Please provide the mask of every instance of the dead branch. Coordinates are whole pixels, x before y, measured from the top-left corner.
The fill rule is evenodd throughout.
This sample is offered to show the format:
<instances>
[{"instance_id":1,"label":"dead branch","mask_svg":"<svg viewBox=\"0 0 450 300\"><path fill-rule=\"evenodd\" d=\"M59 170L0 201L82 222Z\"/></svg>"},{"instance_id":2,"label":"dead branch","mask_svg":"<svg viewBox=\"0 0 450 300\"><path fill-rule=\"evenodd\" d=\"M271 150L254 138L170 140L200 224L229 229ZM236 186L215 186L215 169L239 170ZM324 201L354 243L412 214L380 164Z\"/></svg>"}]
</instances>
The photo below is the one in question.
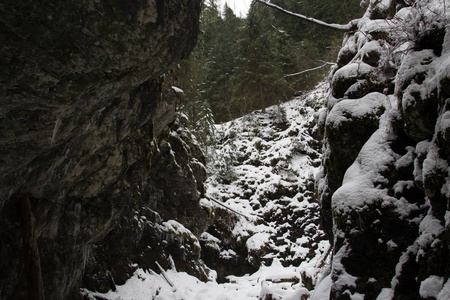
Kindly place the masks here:
<instances>
[{"instance_id":1,"label":"dead branch","mask_svg":"<svg viewBox=\"0 0 450 300\"><path fill-rule=\"evenodd\" d=\"M161 273L162 278L168 283L171 288L172 286L172 288L174 292L176 291L176 287L175 286L169 278L166 272L157 261L155 262L159 269Z\"/></svg>"},{"instance_id":2,"label":"dead branch","mask_svg":"<svg viewBox=\"0 0 450 300\"><path fill-rule=\"evenodd\" d=\"M300 75L305 73L317 70L322 68L328 65L333 65L334 63L325 62L323 65L316 67L300 71L300 72L290 74L286 74L282 77L285 78Z\"/></svg>"},{"instance_id":3,"label":"dead branch","mask_svg":"<svg viewBox=\"0 0 450 300\"><path fill-rule=\"evenodd\" d=\"M231 208L227 206L223 203L217 200L212 198L208 198L208 199L221 206L235 213L236 214L237 214L244 217L245 218L250 221L252 220L252 218Z\"/></svg>"},{"instance_id":4,"label":"dead branch","mask_svg":"<svg viewBox=\"0 0 450 300\"><path fill-rule=\"evenodd\" d=\"M327 23L323 21L310 17L308 17L302 14L293 12L285 9L279 6L268 1L262 0L256 0L256 2L258 2L267 6L278 10L289 15L294 16L313 23L330 28L338 30L347 31L353 30L358 22L360 20L358 19L353 20L346 24L341 24Z\"/></svg>"}]
</instances>

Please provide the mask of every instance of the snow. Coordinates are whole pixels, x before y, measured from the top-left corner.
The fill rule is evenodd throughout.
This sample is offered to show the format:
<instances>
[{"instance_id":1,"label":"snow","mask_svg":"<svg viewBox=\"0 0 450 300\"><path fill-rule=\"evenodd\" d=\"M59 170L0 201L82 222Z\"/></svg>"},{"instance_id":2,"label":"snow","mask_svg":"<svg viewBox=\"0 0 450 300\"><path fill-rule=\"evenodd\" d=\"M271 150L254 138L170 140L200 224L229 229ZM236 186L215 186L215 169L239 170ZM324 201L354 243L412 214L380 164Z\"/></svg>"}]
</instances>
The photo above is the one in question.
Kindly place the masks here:
<instances>
[{"instance_id":1,"label":"snow","mask_svg":"<svg viewBox=\"0 0 450 300\"><path fill-rule=\"evenodd\" d=\"M393 290L390 288L383 288L382 290L376 299L377 300L392 300L394 296Z\"/></svg>"},{"instance_id":2,"label":"snow","mask_svg":"<svg viewBox=\"0 0 450 300\"><path fill-rule=\"evenodd\" d=\"M390 144L395 135L390 126L398 114L396 106L390 103L392 99L381 94L377 93L372 93L363 98L358 100L343 100L335 105L336 109L332 109L327 120L328 126L335 126L346 119L345 115L353 115L359 116L383 105L387 110L381 115L379 129L375 131L362 148L353 164L347 170L344 176L342 186L333 194L332 198L333 208L336 212L344 215L352 211L363 211L369 204L378 203L383 207L393 207L399 215L405 217L409 215L411 211L418 209L417 205L409 203L404 198L396 199L388 194L388 189L381 187L387 183L385 178L382 174L387 170L389 165L393 165L399 168L404 164L412 160L414 149L409 147L407 154L400 156L392 151ZM394 191L399 193L408 187L412 186L412 181L399 181L394 186ZM425 151L429 151L430 144L422 143L417 146L416 152ZM356 101L366 100L362 103L368 105L358 105ZM352 101L356 104L351 106ZM444 168L444 162L441 163ZM348 114L347 111L352 112Z\"/></svg>"},{"instance_id":3,"label":"snow","mask_svg":"<svg viewBox=\"0 0 450 300\"><path fill-rule=\"evenodd\" d=\"M387 137L388 133L379 128L365 144L361 150L356 160L346 172L344 177L342 186L333 194L333 205L334 209L343 213L348 212L352 210L363 209L366 204L371 204L382 199L389 201L386 190L376 188L376 183L383 180L380 173L387 164L394 161L393 155L390 149Z\"/></svg>"},{"instance_id":4,"label":"snow","mask_svg":"<svg viewBox=\"0 0 450 300\"><path fill-rule=\"evenodd\" d=\"M346 286L351 287L356 287L356 281L358 278L347 273L342 263L342 259L348 256L349 248L347 244L342 246L334 256L332 263L332 274L337 274L339 275L335 281L333 282L333 286L337 289L341 289Z\"/></svg>"},{"instance_id":5,"label":"snow","mask_svg":"<svg viewBox=\"0 0 450 300\"><path fill-rule=\"evenodd\" d=\"M237 239L246 241L247 250L256 252L263 247L266 251L265 259L278 258L285 264L306 259L308 255L317 251L319 256L326 250L320 248L323 233L312 221L318 222L317 203L312 202L312 191L305 189L307 185L313 184L320 160L318 152L310 147L309 143L313 140L307 130L306 124L314 119L315 108L328 94L328 86L322 83L319 88L308 94L281 105L267 108L265 113L258 111L233 121L215 126L218 137L222 144L215 150L216 156L211 160L215 163L209 166L210 174L207 186L207 197L219 201L248 218L238 220L232 232ZM305 233L300 244L295 236L300 229ZM312 250L309 245L316 241ZM227 157L227 163L222 159Z\"/></svg>"},{"instance_id":6,"label":"snow","mask_svg":"<svg viewBox=\"0 0 450 300\"><path fill-rule=\"evenodd\" d=\"M328 300L330 295L331 287L332 283L331 274L327 276L326 276L317 286L313 294L311 299L314 300Z\"/></svg>"},{"instance_id":7,"label":"snow","mask_svg":"<svg viewBox=\"0 0 450 300\"><path fill-rule=\"evenodd\" d=\"M391 250L397 248L398 246L394 241L390 240L385 244L387 245L389 250Z\"/></svg>"},{"instance_id":8,"label":"snow","mask_svg":"<svg viewBox=\"0 0 450 300\"><path fill-rule=\"evenodd\" d=\"M442 0L438 1L423 1L423 3L420 3L419 7L427 16L437 18L441 17L441 19L444 15L448 17L450 14L448 7L450 7L450 1L448 0Z\"/></svg>"},{"instance_id":9,"label":"snow","mask_svg":"<svg viewBox=\"0 0 450 300\"><path fill-rule=\"evenodd\" d=\"M319 226L319 205L313 199L314 177L319 171L320 153L310 145L317 142L311 137L308 127L314 119L314 115L328 94L328 84L322 83L312 92L286 103L268 108L265 113L258 111L228 123L215 126L219 143L210 153L215 153L207 167L209 173L205 198L200 200L200 205L213 215L216 209L224 206L236 212L236 221L230 230L237 243L243 242L249 253L248 261L252 261L252 255L263 255L263 262L257 272L241 276L227 276L227 283L217 283L213 275L208 282L203 282L192 276L174 269L153 271L138 269L130 279L116 290L104 294L87 291L82 292L92 297L96 296L108 299L134 300L145 299L182 299L186 300L209 299L223 300L234 299L257 299L264 295L271 295L273 299L296 300L313 293L304 286L303 280L310 281L314 288L330 259L331 246ZM236 259L236 251L224 247L220 237L208 232L202 233L199 238L174 219L159 224L167 239L188 239L200 248L200 240L204 246L217 251L223 260Z\"/></svg>"},{"instance_id":10,"label":"snow","mask_svg":"<svg viewBox=\"0 0 450 300\"><path fill-rule=\"evenodd\" d=\"M339 56L343 55L343 54L348 52L352 52L356 53L357 49L356 48L356 35L353 35L349 37L348 36L344 38L342 47L341 48L338 55Z\"/></svg>"},{"instance_id":11,"label":"snow","mask_svg":"<svg viewBox=\"0 0 450 300\"><path fill-rule=\"evenodd\" d=\"M446 111L445 113L440 116L439 117L437 123L437 131L441 132L445 132L446 130L450 129L450 111Z\"/></svg>"},{"instance_id":12,"label":"snow","mask_svg":"<svg viewBox=\"0 0 450 300\"><path fill-rule=\"evenodd\" d=\"M395 166L398 170L400 168L409 166L414 160L415 158L415 148L408 146L404 149L407 150L407 154L406 154L395 162Z\"/></svg>"},{"instance_id":13,"label":"snow","mask_svg":"<svg viewBox=\"0 0 450 300\"><path fill-rule=\"evenodd\" d=\"M406 181L398 181L394 186L394 191L397 195L398 192L399 194L404 190L408 188L410 188L414 187L414 182L412 180L408 180Z\"/></svg>"},{"instance_id":14,"label":"snow","mask_svg":"<svg viewBox=\"0 0 450 300\"><path fill-rule=\"evenodd\" d=\"M195 244L193 245L200 249L200 244L196 236L192 234L192 232L180 223L174 220L169 220L166 222L162 222L162 227L163 231L168 233L167 238L170 239L176 238L179 239L181 244L185 243L184 242L184 239L188 237Z\"/></svg>"},{"instance_id":15,"label":"snow","mask_svg":"<svg viewBox=\"0 0 450 300\"><path fill-rule=\"evenodd\" d=\"M395 90L393 95L378 97L373 106L360 106L357 100L335 99L331 97L326 100L328 114L325 121L327 129L339 131L340 126L352 118L359 118L370 113L383 106L385 110L379 119L379 129L375 131L362 148L353 164L347 169L341 186L332 196L332 213L334 224L333 232L339 244L343 244L333 258L333 289L343 291L348 287L353 287L358 279L347 273L341 261L348 255L347 232L341 230L339 222L350 224L349 228L355 228L347 214L373 209L379 213L385 208L393 209L401 219L406 219L414 226L418 226L418 236L410 246L399 244L397 239L385 241L379 237L379 243L385 243L389 251L395 249L401 252L390 287L385 287L378 296L379 300L394 299L394 293L409 262L415 258L418 262L423 263L433 247L443 247L442 236L450 222L450 211L446 212L443 221L431 205L431 200L438 201L435 197L440 192L433 187L437 185L442 195L450 197L450 168L446 158L445 133L450 127L450 114L445 111L444 97L448 92L446 87L450 76L450 41L448 33L445 38L443 55L437 56L436 50L421 50L417 43L418 37L425 36L433 30L447 26L446 31L449 33L448 19L443 18L450 13L443 6L444 1L415 1L410 8L401 8L391 20L369 19L370 11L358 22L359 32L347 36L339 55L346 59L348 54L353 54L350 63L336 71L332 80L336 87L341 83L355 83L347 89L347 96L369 77L375 82L392 82L393 77L383 78L386 74L370 67L362 62L365 56L372 51L380 52L381 56L378 68L398 70L394 78ZM406 147L405 152L395 149L396 136L400 131L392 130L402 117L412 117L408 112L416 107L426 107L430 104L435 105L439 116L436 125L434 136L428 140L417 143L416 147ZM444 277L430 276L421 283L420 294L424 298L450 299L450 283L444 284ZM406 191L424 187L427 197L413 205L403 197L413 198ZM411 167L414 162L414 178L390 177L385 173L401 174ZM369 0L374 9L383 11L392 1ZM363 299L364 295L356 293L352 294L347 289L347 299ZM327 179L325 176L319 186L319 192L323 189ZM384 36L389 36L380 45L378 41ZM420 117L410 122L421 122ZM319 284L316 288L316 292L323 287ZM389 89L384 89L383 93L390 93ZM407 136L412 134L406 127ZM330 151L325 144L325 151Z\"/></svg>"},{"instance_id":16,"label":"snow","mask_svg":"<svg viewBox=\"0 0 450 300\"><path fill-rule=\"evenodd\" d=\"M258 232L260 233L256 233L249 238L246 243L246 246L249 251L256 251L268 245L269 241L271 235L269 233L265 232Z\"/></svg>"},{"instance_id":17,"label":"snow","mask_svg":"<svg viewBox=\"0 0 450 300\"><path fill-rule=\"evenodd\" d=\"M418 245L414 244L408 247L406 251L402 253L397 264L395 268L395 275L392 279L391 282L391 286L392 290L396 290L395 289L399 282L399 278L403 269L403 268L408 261L410 255L413 255L417 254L418 250Z\"/></svg>"},{"instance_id":18,"label":"snow","mask_svg":"<svg viewBox=\"0 0 450 300\"><path fill-rule=\"evenodd\" d=\"M383 19L367 20L367 19L363 21L365 22L360 22L359 26L361 31L365 33L365 34L369 33L380 32L387 32L391 30L395 25L393 21L391 20ZM359 48L361 48L361 43Z\"/></svg>"},{"instance_id":19,"label":"snow","mask_svg":"<svg viewBox=\"0 0 450 300\"><path fill-rule=\"evenodd\" d=\"M437 297L437 300L446 300L450 299L450 280L449 278L443 287L443 288L440 292Z\"/></svg>"},{"instance_id":20,"label":"snow","mask_svg":"<svg viewBox=\"0 0 450 300\"><path fill-rule=\"evenodd\" d=\"M334 75L332 80L333 82L349 78L363 77L363 76L368 74L374 70L374 68L367 64L362 62L357 62L359 63L352 63L345 66L339 69Z\"/></svg>"},{"instance_id":21,"label":"snow","mask_svg":"<svg viewBox=\"0 0 450 300\"><path fill-rule=\"evenodd\" d=\"M441 158L439 154L439 148L433 143L428 150L427 156L423 163L422 175L424 182L429 177L434 178L436 175L436 173L441 173L447 175L446 179L447 183L450 176L450 169L447 161ZM449 194L448 188L449 190L449 185L443 185L442 190L443 194Z\"/></svg>"},{"instance_id":22,"label":"snow","mask_svg":"<svg viewBox=\"0 0 450 300\"><path fill-rule=\"evenodd\" d=\"M184 93L184 92L181 88L174 86L170 87L177 93L185 94Z\"/></svg>"},{"instance_id":23,"label":"snow","mask_svg":"<svg viewBox=\"0 0 450 300\"><path fill-rule=\"evenodd\" d=\"M444 39L443 48L443 52L441 53L445 56L449 56L448 55L450 51L450 27L448 26L446 26L446 33Z\"/></svg>"},{"instance_id":24,"label":"snow","mask_svg":"<svg viewBox=\"0 0 450 300\"><path fill-rule=\"evenodd\" d=\"M219 247L220 242L221 241L217 238L206 232L203 232L200 237L200 240L205 243L206 247L213 248L220 250L220 245Z\"/></svg>"},{"instance_id":25,"label":"snow","mask_svg":"<svg viewBox=\"0 0 450 300\"><path fill-rule=\"evenodd\" d=\"M403 87L407 83L415 79L416 75L422 73L426 73L430 70L429 65L432 60L435 56L432 50L422 50L424 51L412 52L407 54L402 63L396 76L396 85L397 89Z\"/></svg>"},{"instance_id":26,"label":"snow","mask_svg":"<svg viewBox=\"0 0 450 300\"><path fill-rule=\"evenodd\" d=\"M426 216L425 217L420 224L419 229L420 236L419 237L417 241L418 245L419 245L423 248L424 248L429 245L444 231L444 227L440 224L442 223L432 215L430 209L430 213Z\"/></svg>"},{"instance_id":27,"label":"snow","mask_svg":"<svg viewBox=\"0 0 450 300\"><path fill-rule=\"evenodd\" d=\"M377 41L371 41L366 43L365 43L363 47L358 51L358 53L355 58L365 59L363 58L370 55L373 53L377 53L380 55L381 55L382 49L380 43Z\"/></svg>"},{"instance_id":28,"label":"snow","mask_svg":"<svg viewBox=\"0 0 450 300\"><path fill-rule=\"evenodd\" d=\"M360 99L354 100L343 100L337 103L332 109L329 113L326 119L326 127L338 127L341 122L348 121L349 115L353 118L362 118L365 116L370 115L382 108L386 97L385 95L378 93L371 93Z\"/></svg>"},{"instance_id":29,"label":"snow","mask_svg":"<svg viewBox=\"0 0 450 300\"><path fill-rule=\"evenodd\" d=\"M141 269L136 270L133 276L123 285L117 286L117 291L110 291L104 294L90 292L84 289L82 293L93 297L97 296L105 299L116 300L142 300L146 299L165 300L197 300L201 299L210 300L210 299L221 300L237 299L242 300L259 299L260 294L272 294L276 299L291 300L298 299L303 295L309 295L309 291L302 286L300 273L297 267L283 267L279 261L275 259L270 266L262 266L258 271L253 274L239 277L233 276L229 277L229 283L219 284L215 281L201 282L196 278L184 272L179 272L175 269L166 270L164 274L158 274L152 271L145 271Z\"/></svg>"},{"instance_id":30,"label":"snow","mask_svg":"<svg viewBox=\"0 0 450 300\"><path fill-rule=\"evenodd\" d=\"M419 294L420 292L421 297L426 298L437 298L438 294L439 294L443 287L444 282L444 278L442 277L434 276L430 276L423 281L421 282L420 287Z\"/></svg>"},{"instance_id":31,"label":"snow","mask_svg":"<svg viewBox=\"0 0 450 300\"><path fill-rule=\"evenodd\" d=\"M199 205L203 208L204 208L211 213L212 213L213 209L213 205L212 205L211 201L205 198L201 198L203 199L200 199Z\"/></svg>"},{"instance_id":32,"label":"snow","mask_svg":"<svg viewBox=\"0 0 450 300\"><path fill-rule=\"evenodd\" d=\"M231 249L227 249L229 250L224 250L221 252L220 253L220 257L226 259L231 259L235 257L236 257L237 254Z\"/></svg>"},{"instance_id":33,"label":"snow","mask_svg":"<svg viewBox=\"0 0 450 300\"><path fill-rule=\"evenodd\" d=\"M382 208L392 207L401 219L420 207L400 196L407 190L435 175L437 171L448 174L441 193L450 197L450 169L446 160L441 159L436 143L437 135L432 140L419 142L415 147L406 147L406 154L395 153L391 148L395 135L392 125L401 115L399 108L405 109L416 105L418 94L423 99L430 99L430 94L443 92L441 82L450 76L450 33L446 37L442 57L436 57L432 50L414 51L414 38L429 29L417 20L432 18L440 19L442 4L437 1L422 1L414 7L401 8L391 20L369 19L367 13L358 23L358 32L346 37L339 55L355 54L351 62L334 73L332 82L351 80L355 84L348 88L347 94L367 82L365 78L381 72L361 61L374 51L381 54L380 68L399 69L394 79L396 89L393 95L387 96L380 93L371 93L358 100L336 99L328 95L328 87L324 84L305 96L284 104L268 108L265 112L258 111L233 121L215 126L218 143L211 151L206 195L200 204L213 215L216 208L224 206L235 212L236 220L230 231L233 237L248 249L248 262L254 261L252 255L263 255L258 272L241 276L227 276L228 282L218 284L213 277L206 283L174 268L158 274L151 270L138 269L126 284L106 294L86 293L110 299L252 299L267 298L287 300L308 297L318 300L329 299L331 288L355 287L358 278L347 273L342 262L349 254L350 246L345 242L333 257L332 270L327 268L331 246L318 226L319 206L313 199L313 193L324 189L327 180L320 165L320 151L311 146L315 142L307 128L314 118L327 128L337 128L352 118L369 118L377 115L379 126L362 148L353 164L347 169L341 186L332 196L333 215L341 217L351 212L362 211L375 202ZM435 218L430 207L427 216L422 215L411 221L419 227L419 237L406 249L392 240L379 239L380 244L385 243L389 250L402 249L390 287L383 288L376 300L392 300L403 269L411 257L421 258L427 247L433 247L440 242L439 238L450 223L450 211L445 212L444 222ZM444 284L444 278L432 275L420 283L420 295L424 298L450 299L450 280ZM222 259L234 259L238 254L232 249L227 249L218 236L204 231L199 238L205 246L215 249ZM409 166L414 162L414 180L399 180L391 185L389 194L384 173L392 166L398 171ZM192 239L200 249L199 240L180 223L170 220L162 224L164 231L178 237ZM441 134L450 128L450 111L441 114L436 125L436 134ZM371 4L382 10L390 6L392 0L370 0ZM370 39L381 33L391 38L383 42ZM304 285L305 278L311 279L314 290L308 291ZM364 294L348 294L349 299L364 299ZM344 237L342 231L334 227L335 237ZM427 197L420 210L431 205ZM325 98L326 109L317 110ZM320 178L318 185L313 187L314 178ZM183 93L178 87L171 87L176 93Z\"/></svg>"}]
</instances>

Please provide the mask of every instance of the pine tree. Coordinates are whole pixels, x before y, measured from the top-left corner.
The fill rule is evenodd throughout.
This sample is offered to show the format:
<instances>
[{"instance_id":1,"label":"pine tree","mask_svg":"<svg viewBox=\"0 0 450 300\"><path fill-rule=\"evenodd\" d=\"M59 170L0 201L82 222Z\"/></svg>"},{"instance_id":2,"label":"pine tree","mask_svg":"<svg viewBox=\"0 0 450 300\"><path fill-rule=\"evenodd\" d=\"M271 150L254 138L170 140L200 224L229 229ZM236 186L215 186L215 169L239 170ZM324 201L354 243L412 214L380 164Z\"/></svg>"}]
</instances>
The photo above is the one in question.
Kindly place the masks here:
<instances>
[{"instance_id":1,"label":"pine tree","mask_svg":"<svg viewBox=\"0 0 450 300\"><path fill-rule=\"evenodd\" d=\"M276 103L283 102L290 99L293 93L283 76L285 70L292 62L292 57L296 57L288 37L280 30L273 26L274 18L273 11L260 5L252 5L248 15L245 34L240 41L240 54L239 59L233 79L233 93L232 102L239 110L242 115L256 109L263 109L268 106Z\"/></svg>"},{"instance_id":2,"label":"pine tree","mask_svg":"<svg viewBox=\"0 0 450 300\"><path fill-rule=\"evenodd\" d=\"M232 84L230 80L233 74L239 52L236 41L239 38L241 26L243 22L240 18L236 17L233 11L226 5L225 5L222 17L214 26L209 28L211 32L212 37L210 41L207 55L208 57L205 67L206 76L203 82L202 89L203 93L201 97L209 102L216 118L218 122L229 119L232 114L232 109L230 104L232 93Z\"/></svg>"},{"instance_id":3,"label":"pine tree","mask_svg":"<svg viewBox=\"0 0 450 300\"><path fill-rule=\"evenodd\" d=\"M328 68L293 76L290 75L322 65L321 60L334 61L342 34L331 29L324 28L285 14L257 2L252 3L247 19L238 18L226 4L223 11L219 10L218 0L210 0L205 3L201 17L201 34L197 45L191 57L182 67L181 85L186 94L187 103L185 108L189 117L194 125L201 117L202 107L208 104L216 122L222 122L241 116L254 110L259 109L291 99L295 94L311 88L328 73ZM295 11L330 22L343 23L358 16L359 0L344 0L340 1L328 0L272 0L271 2L290 10Z\"/></svg>"}]
</instances>

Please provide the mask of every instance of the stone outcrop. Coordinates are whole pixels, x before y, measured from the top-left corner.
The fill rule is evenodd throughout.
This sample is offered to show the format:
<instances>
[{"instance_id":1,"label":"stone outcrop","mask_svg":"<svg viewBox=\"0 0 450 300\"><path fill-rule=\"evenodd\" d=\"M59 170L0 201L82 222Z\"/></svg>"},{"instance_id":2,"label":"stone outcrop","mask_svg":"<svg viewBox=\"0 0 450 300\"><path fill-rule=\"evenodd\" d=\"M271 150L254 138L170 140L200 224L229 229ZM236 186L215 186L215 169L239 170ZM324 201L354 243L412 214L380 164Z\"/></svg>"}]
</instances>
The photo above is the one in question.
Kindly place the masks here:
<instances>
[{"instance_id":1,"label":"stone outcrop","mask_svg":"<svg viewBox=\"0 0 450 300\"><path fill-rule=\"evenodd\" d=\"M151 169L145 180L139 183L143 185L142 194L137 194L128 204L128 212L115 225L105 238L95 243L83 276L83 287L92 291L105 292L125 283L133 274L137 268L150 269L159 271L160 265L165 269L175 267L180 271L184 271L206 281L210 277L210 272L201 259L201 250L199 241L197 237L206 229L211 221L208 208L201 205L199 201L204 189L203 184L206 179L206 172L203 166L203 156L199 147L192 139L191 134L177 120L171 129L170 134L158 143L158 147L151 160Z\"/></svg>"},{"instance_id":2,"label":"stone outcrop","mask_svg":"<svg viewBox=\"0 0 450 300\"><path fill-rule=\"evenodd\" d=\"M322 124L325 135L324 175L318 182L322 211L323 224L334 246L331 274L332 285L329 299L447 299L450 288L450 234L450 192L450 162L448 133L449 129L449 77L450 31L447 24L449 19L439 1L417 1L410 6L402 1L370 1L367 13L359 22L358 31L346 35L336 68L332 74L332 92L327 101Z\"/></svg>"},{"instance_id":3,"label":"stone outcrop","mask_svg":"<svg viewBox=\"0 0 450 300\"><path fill-rule=\"evenodd\" d=\"M205 177L201 154L193 143L187 142L188 136L177 137L179 125L174 125L175 111L179 98L171 87L169 71L193 49L197 36L201 0L151 0L145 1L2 1L0 5L0 102L0 252L1 256L0 299L21 299L26 297L26 277L24 273L20 215L20 199L29 199L35 222L34 230L37 238L44 292L47 299L63 299L77 295L86 264L93 260L102 261L103 256L119 243L122 261L110 264L111 257L103 259L105 270L123 278L137 253L129 253L129 243L140 252L145 241L153 240L152 235L159 237L169 230L166 222L174 218L195 233L203 232L208 214L199 205ZM190 256L199 258L199 253L192 249ZM94 289L97 282L85 278ZM180 190L188 192L184 197L179 194Z\"/></svg>"}]
</instances>

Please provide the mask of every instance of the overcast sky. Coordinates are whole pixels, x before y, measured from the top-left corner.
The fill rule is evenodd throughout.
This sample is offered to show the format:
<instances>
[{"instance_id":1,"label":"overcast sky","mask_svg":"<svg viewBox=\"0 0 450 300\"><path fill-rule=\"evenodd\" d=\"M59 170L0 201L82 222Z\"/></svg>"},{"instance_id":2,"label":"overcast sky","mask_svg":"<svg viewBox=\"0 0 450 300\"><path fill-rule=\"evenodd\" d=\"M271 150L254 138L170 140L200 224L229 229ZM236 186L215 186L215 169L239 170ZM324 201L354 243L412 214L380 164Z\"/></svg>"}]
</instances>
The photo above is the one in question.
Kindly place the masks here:
<instances>
[{"instance_id":1,"label":"overcast sky","mask_svg":"<svg viewBox=\"0 0 450 300\"><path fill-rule=\"evenodd\" d=\"M223 5L225 4L225 1L232 10L233 8L233 10L237 16L245 17L250 7L251 1L253 0L220 0L221 4L222 4L221 9L223 9Z\"/></svg>"}]
</instances>

